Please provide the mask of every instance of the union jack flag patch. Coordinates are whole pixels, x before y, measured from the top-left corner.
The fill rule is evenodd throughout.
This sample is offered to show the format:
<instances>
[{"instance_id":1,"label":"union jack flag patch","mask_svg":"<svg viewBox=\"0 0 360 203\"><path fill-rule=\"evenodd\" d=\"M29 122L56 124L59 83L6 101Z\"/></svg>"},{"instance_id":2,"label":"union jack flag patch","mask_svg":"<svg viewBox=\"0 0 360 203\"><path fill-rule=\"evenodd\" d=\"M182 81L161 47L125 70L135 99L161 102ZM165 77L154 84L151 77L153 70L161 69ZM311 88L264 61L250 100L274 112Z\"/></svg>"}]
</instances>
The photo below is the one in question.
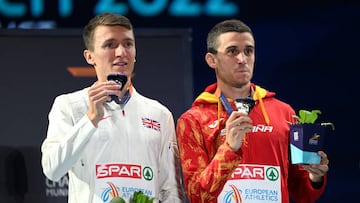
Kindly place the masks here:
<instances>
[{"instance_id":1,"label":"union jack flag patch","mask_svg":"<svg viewBox=\"0 0 360 203\"><path fill-rule=\"evenodd\" d=\"M156 131L160 131L161 127L159 122L149 118L142 118L142 122L144 127L150 128L156 130Z\"/></svg>"}]
</instances>

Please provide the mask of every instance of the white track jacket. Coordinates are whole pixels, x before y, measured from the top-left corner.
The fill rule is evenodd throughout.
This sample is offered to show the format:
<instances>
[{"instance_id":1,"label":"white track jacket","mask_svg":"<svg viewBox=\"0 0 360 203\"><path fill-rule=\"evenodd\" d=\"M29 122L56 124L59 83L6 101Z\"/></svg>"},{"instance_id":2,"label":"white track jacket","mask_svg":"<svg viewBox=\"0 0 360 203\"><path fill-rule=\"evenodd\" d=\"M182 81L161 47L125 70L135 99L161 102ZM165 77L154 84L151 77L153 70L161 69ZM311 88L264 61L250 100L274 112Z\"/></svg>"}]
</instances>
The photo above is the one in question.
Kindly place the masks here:
<instances>
[{"instance_id":1,"label":"white track jacket","mask_svg":"<svg viewBox=\"0 0 360 203\"><path fill-rule=\"evenodd\" d=\"M41 146L43 171L48 179L56 181L65 175L69 174L69 182L68 203L109 203L113 197L119 196L128 201L134 191L141 190L147 195L163 202L184 202L184 195L181 185L181 178L179 157L174 125L173 115L167 108L156 101L142 96L132 86L133 90L130 99L123 108L114 102L105 104L105 114L96 129L86 114L88 110L88 101L87 88L71 93L56 97L49 114L49 123L47 136Z\"/></svg>"}]
</instances>

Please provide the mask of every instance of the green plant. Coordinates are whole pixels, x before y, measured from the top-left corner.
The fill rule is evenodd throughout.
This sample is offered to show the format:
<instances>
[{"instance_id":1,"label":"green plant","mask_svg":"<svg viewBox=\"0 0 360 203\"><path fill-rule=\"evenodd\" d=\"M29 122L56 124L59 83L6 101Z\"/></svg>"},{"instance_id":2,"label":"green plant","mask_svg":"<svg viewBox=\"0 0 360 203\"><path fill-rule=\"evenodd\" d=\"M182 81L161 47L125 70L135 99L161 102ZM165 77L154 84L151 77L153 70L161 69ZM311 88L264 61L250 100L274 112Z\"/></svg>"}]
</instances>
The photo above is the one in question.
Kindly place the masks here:
<instances>
[{"instance_id":1,"label":"green plant","mask_svg":"<svg viewBox=\"0 0 360 203\"><path fill-rule=\"evenodd\" d=\"M130 203L152 203L154 202L156 198L153 197L151 198L143 193L142 191L135 191L133 195L130 199ZM111 201L110 203L125 203L125 200L123 198L119 197L114 197Z\"/></svg>"},{"instance_id":2,"label":"green plant","mask_svg":"<svg viewBox=\"0 0 360 203\"><path fill-rule=\"evenodd\" d=\"M297 123L302 123L302 124L306 123L310 124L314 124L317 119L319 114L321 114L321 111L319 110L313 110L311 111L305 110L301 109L303 110L299 110L299 116L295 115L292 116L297 119ZM323 122L319 124L322 126L331 126L334 131L335 129L335 127L333 123L329 122Z\"/></svg>"},{"instance_id":3,"label":"green plant","mask_svg":"<svg viewBox=\"0 0 360 203\"><path fill-rule=\"evenodd\" d=\"M109 202L112 203L126 203L124 199L120 197L115 197Z\"/></svg>"},{"instance_id":4,"label":"green plant","mask_svg":"<svg viewBox=\"0 0 360 203\"><path fill-rule=\"evenodd\" d=\"M130 202L137 203L152 203L156 200L155 199L154 197L151 198L146 195L141 191L135 191L132 198L131 197Z\"/></svg>"}]
</instances>

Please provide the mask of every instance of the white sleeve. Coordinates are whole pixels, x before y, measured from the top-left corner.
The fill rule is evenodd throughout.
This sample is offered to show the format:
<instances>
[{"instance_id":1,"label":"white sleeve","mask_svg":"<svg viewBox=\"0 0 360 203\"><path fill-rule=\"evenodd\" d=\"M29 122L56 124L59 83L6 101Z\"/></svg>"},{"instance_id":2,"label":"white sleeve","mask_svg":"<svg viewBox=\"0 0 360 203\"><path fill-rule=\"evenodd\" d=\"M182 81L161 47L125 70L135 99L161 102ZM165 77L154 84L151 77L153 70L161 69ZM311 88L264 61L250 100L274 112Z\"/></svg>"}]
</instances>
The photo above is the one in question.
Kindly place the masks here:
<instances>
[{"instance_id":1,"label":"white sleeve","mask_svg":"<svg viewBox=\"0 0 360 203\"><path fill-rule=\"evenodd\" d=\"M182 184L180 159L179 156L179 152L176 137L173 117L171 112L166 122L167 124L161 129L165 131L162 136L165 136L165 144L163 144L161 163L160 170L160 185L161 183L160 192L160 198L161 202L169 202L174 203L181 202L185 202L185 195Z\"/></svg>"},{"instance_id":2,"label":"white sleeve","mask_svg":"<svg viewBox=\"0 0 360 203\"><path fill-rule=\"evenodd\" d=\"M68 101L66 96L58 96L55 100L48 117L49 121L47 136L43 142L41 148L42 156L42 160L41 160L43 171L47 178L51 180L56 181L65 175L78 160L89 139L96 129L86 115L86 111L82 112L79 120L73 119L75 118L73 110L73 106L74 104ZM82 106L86 106L83 102ZM79 111L75 113L79 113Z\"/></svg>"}]
</instances>

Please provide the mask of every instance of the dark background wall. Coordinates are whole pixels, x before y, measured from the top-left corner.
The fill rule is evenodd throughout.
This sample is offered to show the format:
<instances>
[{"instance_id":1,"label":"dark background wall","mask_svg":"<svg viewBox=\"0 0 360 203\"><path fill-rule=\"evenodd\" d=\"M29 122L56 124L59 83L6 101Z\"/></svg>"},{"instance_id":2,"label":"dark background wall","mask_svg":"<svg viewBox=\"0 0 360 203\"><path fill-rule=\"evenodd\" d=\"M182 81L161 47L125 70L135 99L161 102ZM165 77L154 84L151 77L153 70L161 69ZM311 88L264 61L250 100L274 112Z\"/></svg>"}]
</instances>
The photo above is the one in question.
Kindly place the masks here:
<instances>
[{"instance_id":1,"label":"dark background wall","mask_svg":"<svg viewBox=\"0 0 360 203\"><path fill-rule=\"evenodd\" d=\"M233 0L221 1L187 1L186 7L181 7L182 0L154 1L159 2L157 6L151 7L150 1L130 0L126 2L119 2L111 7L100 3L106 1L87 1L85 5L82 1L58 1L62 2L72 2L70 10L67 4L60 9L58 4L46 2L42 10L33 5L32 1L17 1L24 6L24 12L10 15L0 2L0 23L3 28L12 28L16 27L29 28L39 27L80 28L94 15L102 9L116 10L130 17L136 29L151 28L172 28L191 29L191 56L178 56L191 60L192 78L189 82L193 84L193 88L187 88L194 98L210 83L215 81L214 74L204 61L206 34L213 25L221 20L229 18L240 18L252 27L256 42L256 64L253 82L277 93L277 97L289 103L296 109L321 109L320 121L332 121L337 129L326 140L325 150L330 158L329 182L325 193L318 202L352 202L357 199L360 186L360 141L357 125L359 111L355 99L358 87L358 78L360 37L360 2L351 0L289 1L282 0L268 1L237 1ZM30 124L16 123L16 115L24 116L21 108L7 109L9 102L27 106L30 110L33 96L28 88L41 88L38 86L24 85L24 89L14 89L3 79L0 85L1 91L16 91L24 95L21 100L1 96L2 116L15 115L2 122L3 130L17 129ZM81 57L81 50L69 50L76 52L67 53L61 52L54 61L62 61L66 57ZM15 57L14 61L23 65L41 79L41 75L32 64ZM42 96L47 102L43 110L48 110L55 93L46 85L47 94ZM157 60L164 60L164 54L155 43L149 48ZM44 119L42 114L40 118L34 118L35 112L27 112L25 117L29 123L36 119ZM8 66L2 67L3 78L16 71ZM29 133L23 133L27 135L13 135L31 142L30 136L40 136ZM1 190L7 180L0 179L0 194L10 194L11 191ZM16 151L9 156L8 149L4 149L9 158L22 160ZM22 53L26 44L15 44L12 46ZM213 11L208 6L215 2L220 3ZM177 47L170 47L165 51L177 53ZM144 1L149 3L147 11L142 8ZM38 165L29 164L35 170L41 170ZM46 129L46 124L42 122L38 127ZM170 74L163 77L177 78ZM2 44L0 44L1 50L5 51ZM88 79L83 79L84 86ZM165 2L162 8L160 2ZM40 57L46 56L46 51ZM2 139L6 135L0 134ZM176 9L182 12L177 14ZM68 86L68 89L77 88ZM27 189L23 187L19 191Z\"/></svg>"},{"instance_id":2,"label":"dark background wall","mask_svg":"<svg viewBox=\"0 0 360 203\"><path fill-rule=\"evenodd\" d=\"M68 180L66 175L59 183L53 183L43 176L40 161L40 146L46 135L48 121L47 117L55 96L84 88L92 84L96 79L95 75L88 77L75 77L68 71L68 67L82 67L92 70L86 63L82 55L83 45L80 29L53 29L49 30L12 29L8 30L0 30L0 57L3 67L7 67L7 71L3 72L0 84L0 91L3 99L0 104L0 112L2 112L0 134L1 139L0 148L0 202L58 202L66 202ZM190 29L143 29L137 29L136 43L137 47L137 61L135 66L133 83L138 92L151 98L157 99L171 110L176 119L192 102L192 74ZM157 54L164 56L160 61L153 53L153 47L158 47ZM178 48L176 52L168 52L174 47Z\"/></svg>"}]
</instances>

